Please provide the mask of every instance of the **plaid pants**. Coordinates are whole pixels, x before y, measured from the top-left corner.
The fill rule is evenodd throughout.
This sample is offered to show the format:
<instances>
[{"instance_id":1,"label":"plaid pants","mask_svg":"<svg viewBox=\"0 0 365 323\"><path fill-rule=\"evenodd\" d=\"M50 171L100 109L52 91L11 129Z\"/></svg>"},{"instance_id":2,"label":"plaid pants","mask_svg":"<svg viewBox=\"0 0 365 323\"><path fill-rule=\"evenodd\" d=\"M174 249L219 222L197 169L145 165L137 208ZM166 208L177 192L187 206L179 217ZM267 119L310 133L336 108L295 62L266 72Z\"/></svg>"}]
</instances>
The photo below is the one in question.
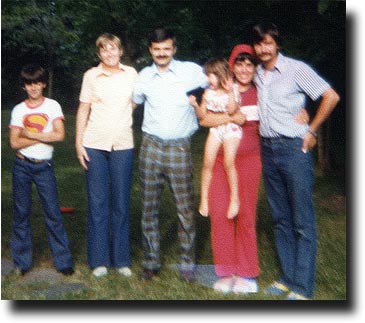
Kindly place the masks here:
<instances>
[{"instance_id":1,"label":"plaid pants","mask_svg":"<svg viewBox=\"0 0 365 323\"><path fill-rule=\"evenodd\" d=\"M142 263L143 268L159 270L161 266L160 251L160 238L158 214L160 205L162 189L165 181L168 183L176 204L178 220L178 236L180 244L180 270L192 270L195 265L195 240L194 203L193 178L190 137L176 140L162 140L157 137L144 133L141 146L139 158L139 171L142 199L142 242L144 250L144 260Z\"/></svg>"}]
</instances>

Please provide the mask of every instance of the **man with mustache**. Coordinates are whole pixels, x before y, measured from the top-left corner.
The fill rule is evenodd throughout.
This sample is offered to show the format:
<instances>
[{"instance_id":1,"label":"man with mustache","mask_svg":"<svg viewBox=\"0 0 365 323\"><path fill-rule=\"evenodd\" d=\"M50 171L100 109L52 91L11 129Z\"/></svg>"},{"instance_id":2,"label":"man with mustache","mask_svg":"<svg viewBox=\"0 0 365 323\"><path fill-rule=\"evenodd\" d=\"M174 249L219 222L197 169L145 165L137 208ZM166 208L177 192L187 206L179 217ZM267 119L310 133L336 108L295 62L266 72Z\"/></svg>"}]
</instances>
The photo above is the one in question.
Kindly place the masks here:
<instances>
[{"instance_id":1,"label":"man with mustache","mask_svg":"<svg viewBox=\"0 0 365 323\"><path fill-rule=\"evenodd\" d=\"M256 54L261 63L258 67L254 80L258 91L258 99L261 142L261 154L263 166L263 175L266 191L267 199L271 209L274 225L275 241L282 272L280 278L267 288L265 292L271 295L287 295L286 300L304 300L313 298L315 269L316 247L317 242L314 209L312 199L313 175L312 150L316 143L318 129L334 109L339 100L339 96L326 81L322 78L307 64L283 55L280 51L280 40L278 28L274 23L264 22L253 27L253 46ZM294 118L305 104L307 98L318 100L319 104L315 115L309 124L298 123Z\"/></svg>"},{"instance_id":2,"label":"man with mustache","mask_svg":"<svg viewBox=\"0 0 365 323\"><path fill-rule=\"evenodd\" d=\"M172 31L162 28L154 30L149 40L149 50L154 63L140 71L134 90L133 99L136 105L144 104L144 115L142 127L143 135L139 158L139 171L142 199L142 240L144 252L142 279L149 280L158 274L161 268L159 223L158 222L161 195L164 183L168 183L176 204L178 220L178 235L181 247L179 270L183 279L189 282L194 281L195 254L194 245L195 235L194 212L193 172L190 144L190 138L199 127L194 109L189 103L187 92L195 88L207 86L207 80L202 68L194 63L175 60L174 56L177 50L175 37Z\"/></svg>"}]
</instances>

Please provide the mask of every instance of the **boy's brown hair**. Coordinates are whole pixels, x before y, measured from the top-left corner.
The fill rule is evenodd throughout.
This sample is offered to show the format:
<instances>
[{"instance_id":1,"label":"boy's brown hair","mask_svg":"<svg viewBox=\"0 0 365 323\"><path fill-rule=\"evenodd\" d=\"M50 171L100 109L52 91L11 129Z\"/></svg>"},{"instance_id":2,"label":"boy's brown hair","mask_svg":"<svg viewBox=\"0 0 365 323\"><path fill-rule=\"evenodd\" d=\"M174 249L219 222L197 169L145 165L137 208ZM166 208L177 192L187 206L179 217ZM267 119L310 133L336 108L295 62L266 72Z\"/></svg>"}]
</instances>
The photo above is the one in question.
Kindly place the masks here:
<instances>
[{"instance_id":1,"label":"boy's brown hair","mask_svg":"<svg viewBox=\"0 0 365 323\"><path fill-rule=\"evenodd\" d=\"M35 64L28 64L23 67L20 73L20 82L22 87L26 86L25 85L25 84L29 84L41 82L47 84L48 78L48 74L46 70L39 65Z\"/></svg>"}]
</instances>

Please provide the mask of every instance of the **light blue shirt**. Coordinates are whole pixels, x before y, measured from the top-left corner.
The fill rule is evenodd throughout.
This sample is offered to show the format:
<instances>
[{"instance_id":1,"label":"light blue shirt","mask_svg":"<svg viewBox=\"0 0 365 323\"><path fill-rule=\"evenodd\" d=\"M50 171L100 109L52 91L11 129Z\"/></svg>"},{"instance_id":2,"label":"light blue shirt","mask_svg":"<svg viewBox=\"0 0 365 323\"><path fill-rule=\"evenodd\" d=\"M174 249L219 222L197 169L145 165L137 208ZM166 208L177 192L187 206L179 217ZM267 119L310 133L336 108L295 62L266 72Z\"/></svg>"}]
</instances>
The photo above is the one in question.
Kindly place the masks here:
<instances>
[{"instance_id":1,"label":"light blue shirt","mask_svg":"<svg viewBox=\"0 0 365 323\"><path fill-rule=\"evenodd\" d=\"M202 67L192 62L183 62L173 59L170 63L169 68L167 72L160 72L155 64L144 68L139 74L134 88L132 100L137 104L144 104L144 116L142 126L142 131L160 138L164 140L179 139L189 137L198 129L198 122L194 108L190 105L186 92L198 87L207 87L207 78L203 71Z\"/></svg>"},{"instance_id":2,"label":"light blue shirt","mask_svg":"<svg viewBox=\"0 0 365 323\"><path fill-rule=\"evenodd\" d=\"M260 124L260 134L264 137L273 137L284 136L293 138L296 137L303 137L307 132L309 127L308 124L301 124L295 121L295 116L299 113L301 109L306 107L306 100L308 96L315 101L331 86L323 79L308 65L300 61L284 56L280 52L274 69L270 70L265 70L263 66L259 65L254 79L258 93L258 105Z\"/></svg>"}]
</instances>

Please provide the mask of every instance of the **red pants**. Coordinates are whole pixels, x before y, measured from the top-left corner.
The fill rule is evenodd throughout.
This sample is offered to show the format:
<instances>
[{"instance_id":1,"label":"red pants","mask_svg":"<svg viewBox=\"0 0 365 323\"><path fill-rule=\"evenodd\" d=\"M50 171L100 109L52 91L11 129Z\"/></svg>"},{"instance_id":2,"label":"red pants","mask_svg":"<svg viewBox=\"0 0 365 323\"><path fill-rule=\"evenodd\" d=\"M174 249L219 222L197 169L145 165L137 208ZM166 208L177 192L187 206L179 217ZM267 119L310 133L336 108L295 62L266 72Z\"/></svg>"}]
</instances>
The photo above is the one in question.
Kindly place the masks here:
<instances>
[{"instance_id":1,"label":"red pants","mask_svg":"<svg viewBox=\"0 0 365 323\"><path fill-rule=\"evenodd\" d=\"M256 209L261 172L260 146L258 128L258 122L247 122L243 127L244 133L237 153L236 164L239 180L240 212L234 220L229 220L226 216L230 198L230 193L223 162L223 155L219 153L213 173L209 194L209 210L211 225L211 235L213 255L216 273L219 276L224 276L235 275L248 278L259 276L259 270L256 233Z\"/></svg>"}]
</instances>

